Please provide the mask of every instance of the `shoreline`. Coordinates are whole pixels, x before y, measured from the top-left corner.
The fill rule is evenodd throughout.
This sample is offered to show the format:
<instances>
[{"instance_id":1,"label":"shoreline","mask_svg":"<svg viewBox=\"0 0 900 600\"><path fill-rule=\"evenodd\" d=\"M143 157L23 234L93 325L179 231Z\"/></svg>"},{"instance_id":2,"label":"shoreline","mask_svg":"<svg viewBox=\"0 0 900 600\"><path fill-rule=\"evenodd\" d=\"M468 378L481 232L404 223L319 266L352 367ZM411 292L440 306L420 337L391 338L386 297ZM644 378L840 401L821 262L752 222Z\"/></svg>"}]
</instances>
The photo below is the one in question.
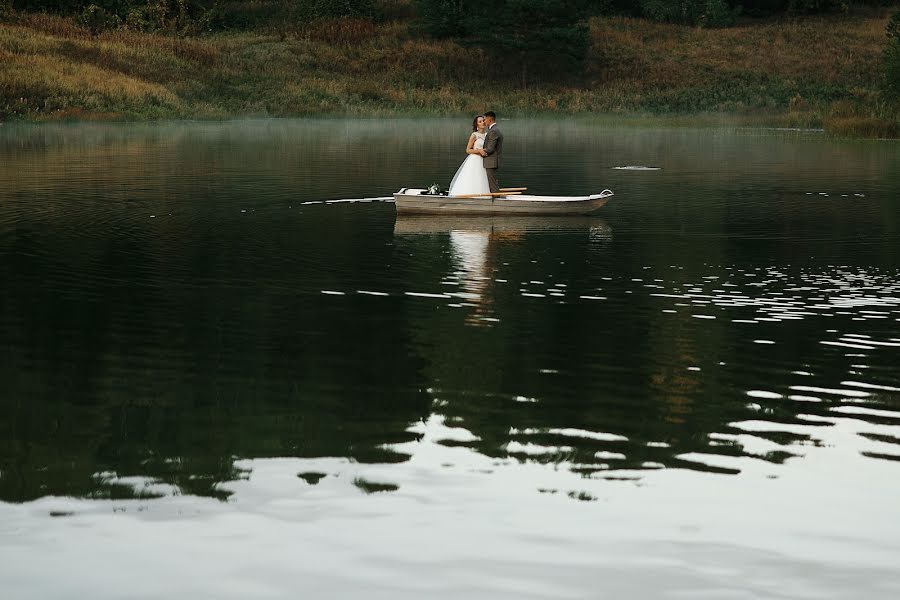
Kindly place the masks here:
<instances>
[{"instance_id":1,"label":"shoreline","mask_svg":"<svg viewBox=\"0 0 900 600\"><path fill-rule=\"evenodd\" d=\"M527 113L501 116L498 122L519 121L555 121L594 122L598 125L610 128L656 128L737 129L765 130L817 134L828 134L824 127L812 127L786 126L777 121L785 115L755 116L722 113L708 114L657 115L636 113L616 114L585 113L581 114L546 113ZM397 113L360 114L270 115L240 115L217 117L165 117L153 119L127 118L59 118L19 119L0 121L0 126L35 127L54 125L163 125L186 124L217 124L261 121L337 121L344 120L367 121L391 120L396 121L454 120L470 118L468 114Z\"/></svg>"}]
</instances>

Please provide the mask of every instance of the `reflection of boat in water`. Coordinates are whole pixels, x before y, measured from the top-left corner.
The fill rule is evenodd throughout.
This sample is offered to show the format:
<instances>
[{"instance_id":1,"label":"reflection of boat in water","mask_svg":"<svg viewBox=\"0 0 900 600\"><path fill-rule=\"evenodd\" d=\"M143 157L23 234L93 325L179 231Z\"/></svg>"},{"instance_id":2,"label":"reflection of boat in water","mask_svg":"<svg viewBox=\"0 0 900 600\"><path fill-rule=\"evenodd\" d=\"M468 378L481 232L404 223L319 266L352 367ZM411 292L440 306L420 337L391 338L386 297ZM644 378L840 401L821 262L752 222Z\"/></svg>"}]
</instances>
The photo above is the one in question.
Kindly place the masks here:
<instances>
[{"instance_id":1,"label":"reflection of boat in water","mask_svg":"<svg viewBox=\"0 0 900 600\"><path fill-rule=\"evenodd\" d=\"M605 190L599 194L584 196L541 196L520 194L503 196L479 196L475 197L463 196L456 197L438 194L430 194L426 189L404 188L394 194L396 210L398 214L440 214L529 215L580 215L593 213L603 207L613 195L613 191Z\"/></svg>"},{"instance_id":2,"label":"reflection of boat in water","mask_svg":"<svg viewBox=\"0 0 900 600\"><path fill-rule=\"evenodd\" d=\"M530 216L450 215L408 215L398 214L395 221L394 235L437 234L453 231L477 231L498 234L532 233L589 230L593 235L604 234L600 237L611 237L611 228L601 218L586 216L560 216L548 218Z\"/></svg>"},{"instance_id":3,"label":"reflection of boat in water","mask_svg":"<svg viewBox=\"0 0 900 600\"><path fill-rule=\"evenodd\" d=\"M466 310L465 324L473 326L488 327L499 321L494 301L495 285L501 253L505 252L504 258L510 259L518 253L512 248L532 235L571 236L587 237L591 246L606 245L612 238L612 228L601 219L589 216L557 216L553 217L472 215L443 214L439 215L397 214L393 231L396 238L413 247L422 243L422 247L432 247L426 236L448 241L452 268L442 280L442 285L459 287L458 291L447 293L458 300L447 306Z\"/></svg>"}]
</instances>

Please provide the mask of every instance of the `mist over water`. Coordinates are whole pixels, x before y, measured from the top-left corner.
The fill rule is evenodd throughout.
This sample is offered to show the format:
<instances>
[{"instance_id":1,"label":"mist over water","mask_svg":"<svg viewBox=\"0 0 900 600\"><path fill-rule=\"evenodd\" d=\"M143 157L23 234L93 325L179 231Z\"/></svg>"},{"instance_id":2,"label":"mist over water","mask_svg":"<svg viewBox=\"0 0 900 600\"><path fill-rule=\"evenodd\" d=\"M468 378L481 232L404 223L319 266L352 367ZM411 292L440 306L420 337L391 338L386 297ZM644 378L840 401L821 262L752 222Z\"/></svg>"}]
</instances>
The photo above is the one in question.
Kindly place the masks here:
<instances>
[{"instance_id":1,"label":"mist over water","mask_svg":"<svg viewBox=\"0 0 900 600\"><path fill-rule=\"evenodd\" d=\"M223 598L316 596L550 598L574 597L896 598L900 524L895 517L900 477L900 149L895 142L835 141L817 132L630 127L575 121L506 120L501 184L539 194L584 195L609 188L617 194L596 218L397 217L389 195L401 187L446 186L464 156L467 121L406 119L102 125L2 126L0 132L0 414L0 578L12 597L158 597L163 594Z\"/></svg>"}]
</instances>

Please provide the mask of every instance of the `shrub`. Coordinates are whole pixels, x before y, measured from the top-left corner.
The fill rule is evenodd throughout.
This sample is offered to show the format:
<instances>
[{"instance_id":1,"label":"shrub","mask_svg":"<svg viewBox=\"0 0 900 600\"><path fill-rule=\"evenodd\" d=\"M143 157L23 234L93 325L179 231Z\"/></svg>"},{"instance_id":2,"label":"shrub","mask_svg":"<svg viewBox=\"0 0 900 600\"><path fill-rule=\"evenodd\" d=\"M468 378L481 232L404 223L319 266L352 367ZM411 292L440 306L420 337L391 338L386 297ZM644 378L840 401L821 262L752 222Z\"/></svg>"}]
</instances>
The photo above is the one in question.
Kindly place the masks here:
<instances>
[{"instance_id":1,"label":"shrub","mask_svg":"<svg viewBox=\"0 0 900 600\"><path fill-rule=\"evenodd\" d=\"M733 25L741 8L733 8L724 0L706 0L703 4L702 10L698 17L696 24L702 27L709 28L718 28L729 27Z\"/></svg>"},{"instance_id":2,"label":"shrub","mask_svg":"<svg viewBox=\"0 0 900 600\"><path fill-rule=\"evenodd\" d=\"M91 4L85 7L78 20L83 26L90 30L93 34L97 34L105 30L117 27L122 23L121 18L114 13L111 13L102 7L95 4Z\"/></svg>"},{"instance_id":3,"label":"shrub","mask_svg":"<svg viewBox=\"0 0 900 600\"><path fill-rule=\"evenodd\" d=\"M896 12L890 19L886 27L886 34L891 41L895 43L900 42L900 12Z\"/></svg>"},{"instance_id":4,"label":"shrub","mask_svg":"<svg viewBox=\"0 0 900 600\"><path fill-rule=\"evenodd\" d=\"M787 11L792 14L818 14L825 13L846 12L848 9L848 4L842 0L788 0Z\"/></svg>"},{"instance_id":5,"label":"shrub","mask_svg":"<svg viewBox=\"0 0 900 600\"><path fill-rule=\"evenodd\" d=\"M646 17L656 21L694 25L710 28L727 27L733 25L740 8L734 8L725 0L640 0L641 11Z\"/></svg>"},{"instance_id":6,"label":"shrub","mask_svg":"<svg viewBox=\"0 0 900 600\"><path fill-rule=\"evenodd\" d=\"M479 14L478 3L471 0L416 0L417 15L425 31L431 36L437 38L446 38L465 35L468 28L466 20L470 14Z\"/></svg>"},{"instance_id":7,"label":"shrub","mask_svg":"<svg viewBox=\"0 0 900 600\"><path fill-rule=\"evenodd\" d=\"M464 45L483 48L492 57L493 71L501 77L515 76L524 88L536 80L543 82L570 80L580 78L589 43L588 29L583 20L586 7L583 0L499 0L488 4L480 0L417 0L418 13L422 27L434 37L459 37Z\"/></svg>"}]
</instances>

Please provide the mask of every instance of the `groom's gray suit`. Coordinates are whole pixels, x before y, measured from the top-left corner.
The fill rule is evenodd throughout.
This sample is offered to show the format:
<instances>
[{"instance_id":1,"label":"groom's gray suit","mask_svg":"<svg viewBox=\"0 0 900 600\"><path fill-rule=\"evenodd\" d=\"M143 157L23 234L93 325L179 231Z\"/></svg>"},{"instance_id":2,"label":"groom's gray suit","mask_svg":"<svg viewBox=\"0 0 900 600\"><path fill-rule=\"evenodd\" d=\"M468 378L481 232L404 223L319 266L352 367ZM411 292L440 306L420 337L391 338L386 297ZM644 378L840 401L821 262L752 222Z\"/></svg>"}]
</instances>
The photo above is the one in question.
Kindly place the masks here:
<instances>
[{"instance_id":1,"label":"groom's gray suit","mask_svg":"<svg viewBox=\"0 0 900 600\"><path fill-rule=\"evenodd\" d=\"M487 155L483 159L483 164L487 174L490 192L495 193L499 191L499 184L497 174L500 164L500 160L502 155L503 135L496 123L486 131L486 134L483 148Z\"/></svg>"}]
</instances>

